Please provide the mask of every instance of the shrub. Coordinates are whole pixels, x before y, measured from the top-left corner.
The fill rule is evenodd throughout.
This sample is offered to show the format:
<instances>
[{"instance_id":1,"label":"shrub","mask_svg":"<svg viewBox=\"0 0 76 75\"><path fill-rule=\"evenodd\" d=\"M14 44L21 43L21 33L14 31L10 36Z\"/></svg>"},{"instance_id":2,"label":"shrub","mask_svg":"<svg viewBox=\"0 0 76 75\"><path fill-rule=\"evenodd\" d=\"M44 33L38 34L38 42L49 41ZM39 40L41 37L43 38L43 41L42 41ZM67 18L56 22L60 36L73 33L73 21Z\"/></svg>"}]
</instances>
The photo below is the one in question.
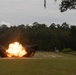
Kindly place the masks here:
<instances>
[{"instance_id":1,"label":"shrub","mask_svg":"<svg viewBox=\"0 0 76 75\"><path fill-rule=\"evenodd\" d=\"M70 48L65 48L61 50L63 51L61 52L65 53L72 52L72 49Z\"/></svg>"}]
</instances>

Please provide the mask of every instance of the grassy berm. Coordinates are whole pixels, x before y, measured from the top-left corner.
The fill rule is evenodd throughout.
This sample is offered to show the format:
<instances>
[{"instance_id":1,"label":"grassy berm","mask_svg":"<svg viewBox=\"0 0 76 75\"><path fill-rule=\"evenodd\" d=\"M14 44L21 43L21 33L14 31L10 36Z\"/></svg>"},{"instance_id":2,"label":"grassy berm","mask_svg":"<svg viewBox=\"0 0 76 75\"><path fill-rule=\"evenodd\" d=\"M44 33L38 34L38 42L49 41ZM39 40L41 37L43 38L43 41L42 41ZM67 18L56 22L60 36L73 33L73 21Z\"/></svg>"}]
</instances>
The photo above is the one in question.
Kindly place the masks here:
<instances>
[{"instance_id":1,"label":"grassy berm","mask_svg":"<svg viewBox=\"0 0 76 75\"><path fill-rule=\"evenodd\" d=\"M48 52L36 52L36 53L33 57L29 58L0 58L0 75L76 75L76 57L75 55L67 54L60 53Z\"/></svg>"}]
</instances>

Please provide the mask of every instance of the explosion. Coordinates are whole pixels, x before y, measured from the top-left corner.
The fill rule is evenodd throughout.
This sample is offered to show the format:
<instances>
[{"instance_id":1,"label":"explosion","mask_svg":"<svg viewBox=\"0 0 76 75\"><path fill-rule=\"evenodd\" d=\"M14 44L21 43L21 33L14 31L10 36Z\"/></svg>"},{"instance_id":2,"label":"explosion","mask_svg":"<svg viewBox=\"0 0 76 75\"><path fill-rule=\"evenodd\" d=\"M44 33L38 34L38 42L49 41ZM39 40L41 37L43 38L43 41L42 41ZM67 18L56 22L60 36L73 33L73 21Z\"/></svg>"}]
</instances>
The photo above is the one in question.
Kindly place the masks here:
<instances>
[{"instance_id":1,"label":"explosion","mask_svg":"<svg viewBox=\"0 0 76 75\"><path fill-rule=\"evenodd\" d=\"M26 52L24 47L19 43L18 42L14 42L14 43L9 44L9 47L6 51L8 57L22 57L28 52Z\"/></svg>"}]
</instances>

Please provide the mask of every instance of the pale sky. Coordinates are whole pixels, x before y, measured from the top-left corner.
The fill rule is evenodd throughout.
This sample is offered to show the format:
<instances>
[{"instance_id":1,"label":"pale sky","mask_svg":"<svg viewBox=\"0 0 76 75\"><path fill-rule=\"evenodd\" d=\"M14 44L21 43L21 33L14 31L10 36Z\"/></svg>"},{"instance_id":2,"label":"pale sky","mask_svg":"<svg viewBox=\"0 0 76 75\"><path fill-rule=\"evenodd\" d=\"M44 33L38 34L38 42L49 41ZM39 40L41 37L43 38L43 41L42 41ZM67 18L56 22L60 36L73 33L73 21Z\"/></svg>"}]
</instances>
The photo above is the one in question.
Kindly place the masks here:
<instances>
[{"instance_id":1,"label":"pale sky","mask_svg":"<svg viewBox=\"0 0 76 75\"><path fill-rule=\"evenodd\" d=\"M8 24L8 26L13 25L28 24L32 24L33 22L44 23L48 25L52 24L50 23L62 24L63 22L67 22L69 24L75 25L76 23L76 17L75 13L76 15L76 10L69 10L63 13L60 13L59 8L59 6L60 0L57 0L59 1L55 3L54 0L47 0L47 6L45 10L44 7L44 0L0 0L0 24Z\"/></svg>"}]
</instances>

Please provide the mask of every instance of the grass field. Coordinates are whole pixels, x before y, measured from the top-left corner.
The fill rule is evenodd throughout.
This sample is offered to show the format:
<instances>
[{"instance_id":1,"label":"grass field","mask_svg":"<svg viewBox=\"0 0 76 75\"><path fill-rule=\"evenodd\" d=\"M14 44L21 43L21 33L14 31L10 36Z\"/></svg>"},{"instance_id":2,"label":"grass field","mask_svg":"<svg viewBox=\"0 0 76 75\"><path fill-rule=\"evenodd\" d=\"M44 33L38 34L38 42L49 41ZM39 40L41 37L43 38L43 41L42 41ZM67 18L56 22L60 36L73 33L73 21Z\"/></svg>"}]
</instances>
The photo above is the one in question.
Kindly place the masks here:
<instances>
[{"instance_id":1,"label":"grass field","mask_svg":"<svg viewBox=\"0 0 76 75\"><path fill-rule=\"evenodd\" d=\"M75 55L67 54L60 53L48 52L37 52L34 57L28 58L19 58L21 59L17 58L10 58L12 59L8 58L0 58L0 75L76 75L76 57Z\"/></svg>"}]
</instances>

